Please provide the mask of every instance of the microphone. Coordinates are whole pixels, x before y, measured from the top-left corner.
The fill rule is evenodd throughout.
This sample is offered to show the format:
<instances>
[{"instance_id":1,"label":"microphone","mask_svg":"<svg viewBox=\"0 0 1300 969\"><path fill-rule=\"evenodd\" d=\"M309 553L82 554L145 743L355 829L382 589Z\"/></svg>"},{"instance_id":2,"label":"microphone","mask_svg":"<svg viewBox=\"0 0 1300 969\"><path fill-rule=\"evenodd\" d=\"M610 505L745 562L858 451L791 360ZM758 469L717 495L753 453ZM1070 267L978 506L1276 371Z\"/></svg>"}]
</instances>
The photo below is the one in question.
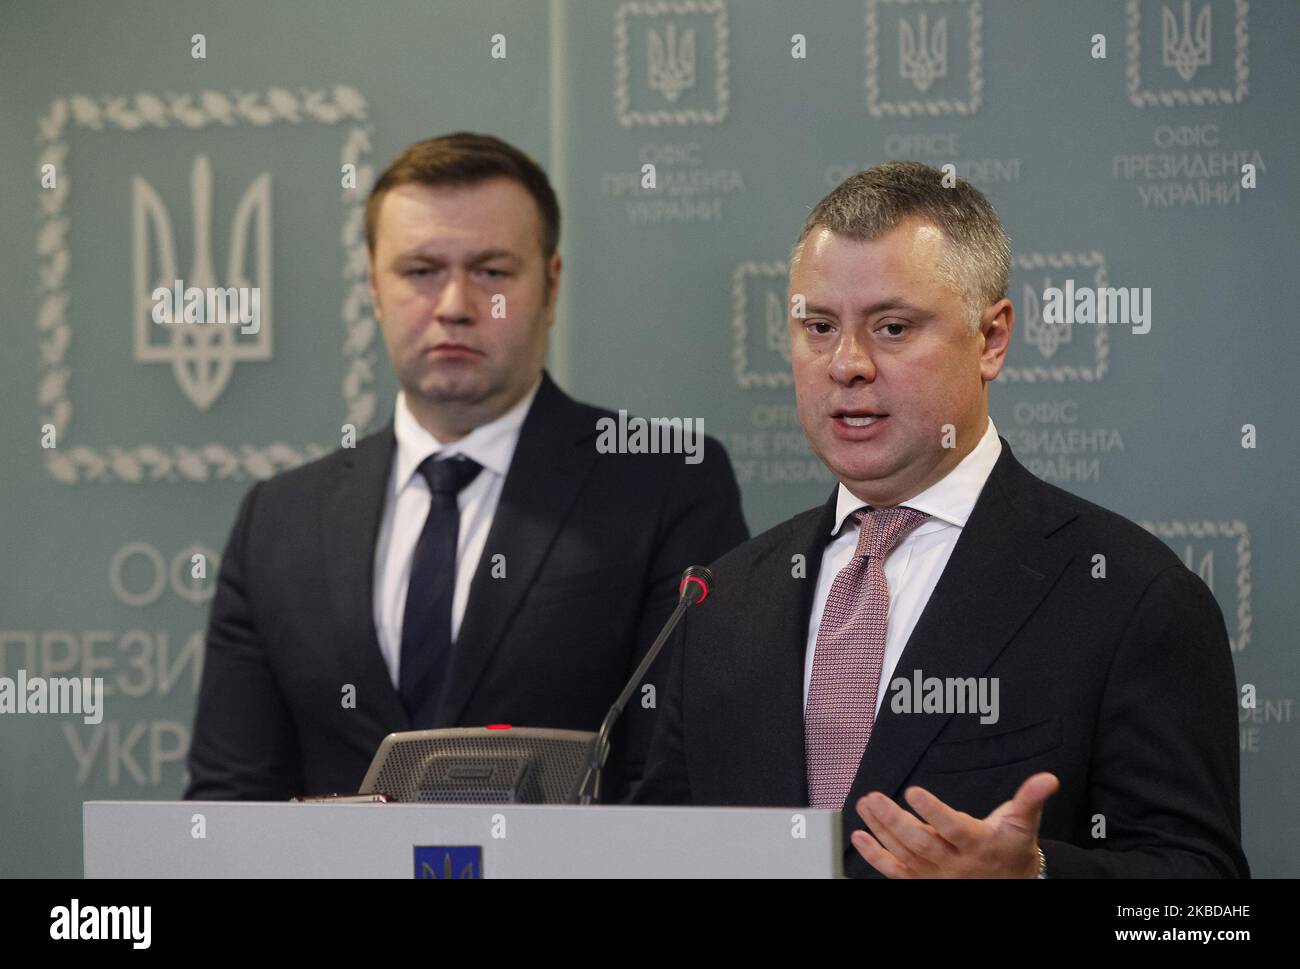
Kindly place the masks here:
<instances>
[{"instance_id":1,"label":"microphone","mask_svg":"<svg viewBox=\"0 0 1300 969\"><path fill-rule=\"evenodd\" d=\"M708 568L701 566L690 566L685 571L679 585L679 594L683 596L694 596L692 604L698 604L706 598L712 587L714 580L712 574Z\"/></svg>"},{"instance_id":2,"label":"microphone","mask_svg":"<svg viewBox=\"0 0 1300 969\"><path fill-rule=\"evenodd\" d=\"M679 587L679 600L673 612L608 712L590 749L586 771L577 792L577 803L587 805L599 800L601 775L610 751L609 737L626 704L688 608L704 601L714 586L714 579L710 570L703 566L690 566L683 572Z\"/></svg>"}]
</instances>

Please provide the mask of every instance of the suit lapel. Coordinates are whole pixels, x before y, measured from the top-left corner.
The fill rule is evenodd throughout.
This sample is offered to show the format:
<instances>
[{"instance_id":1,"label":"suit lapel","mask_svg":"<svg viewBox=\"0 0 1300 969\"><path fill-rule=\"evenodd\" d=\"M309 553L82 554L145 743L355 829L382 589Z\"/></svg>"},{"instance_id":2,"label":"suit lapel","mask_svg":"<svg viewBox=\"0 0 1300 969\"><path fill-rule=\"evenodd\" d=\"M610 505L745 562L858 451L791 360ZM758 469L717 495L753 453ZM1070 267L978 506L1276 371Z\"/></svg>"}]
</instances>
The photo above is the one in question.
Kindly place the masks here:
<instances>
[{"instance_id":1,"label":"suit lapel","mask_svg":"<svg viewBox=\"0 0 1300 969\"><path fill-rule=\"evenodd\" d=\"M396 442L392 424L360 441L354 453L343 452L342 471L324 499L324 544L329 586L338 624L338 640L347 654L343 667L359 675L358 697L375 697L375 710L389 732L409 729L409 719L391 680L375 630L373 609L374 557Z\"/></svg>"},{"instance_id":2,"label":"suit lapel","mask_svg":"<svg viewBox=\"0 0 1300 969\"><path fill-rule=\"evenodd\" d=\"M739 640L747 645L737 659L742 665L731 673L746 713L735 718L745 724L744 744L762 753L748 761L752 772L748 781L756 795L755 803L807 804L807 782L802 689L809 622L823 554L833 526L838 488L823 506L809 510L790 521L788 534L773 544L771 555L755 563L751 589L742 592L741 604L745 611L736 626L750 631ZM807 574L801 579L791 579L796 554L802 555ZM761 599L753 594L761 589Z\"/></svg>"},{"instance_id":3,"label":"suit lapel","mask_svg":"<svg viewBox=\"0 0 1300 969\"><path fill-rule=\"evenodd\" d=\"M1073 511L1044 499L1043 485L1016 461L1007 442L1002 439L1002 451L941 576L899 659L894 675L910 677L917 668L927 677L981 676L1052 587L1074 554L1070 549L1048 545L1048 536L1075 515ZM892 713L887 695L875 723L869 744L845 805L848 817L857 798L875 789L896 798L903 782L952 714L909 715Z\"/></svg>"},{"instance_id":4,"label":"suit lapel","mask_svg":"<svg viewBox=\"0 0 1300 969\"><path fill-rule=\"evenodd\" d=\"M435 726L449 726L457 724L524 598L533 583L597 456L593 441L598 429L588 410L573 402L543 371L542 382L522 426L491 527L473 579L466 611L457 637L447 688ZM493 558L503 554L507 578L493 578Z\"/></svg>"}]
</instances>

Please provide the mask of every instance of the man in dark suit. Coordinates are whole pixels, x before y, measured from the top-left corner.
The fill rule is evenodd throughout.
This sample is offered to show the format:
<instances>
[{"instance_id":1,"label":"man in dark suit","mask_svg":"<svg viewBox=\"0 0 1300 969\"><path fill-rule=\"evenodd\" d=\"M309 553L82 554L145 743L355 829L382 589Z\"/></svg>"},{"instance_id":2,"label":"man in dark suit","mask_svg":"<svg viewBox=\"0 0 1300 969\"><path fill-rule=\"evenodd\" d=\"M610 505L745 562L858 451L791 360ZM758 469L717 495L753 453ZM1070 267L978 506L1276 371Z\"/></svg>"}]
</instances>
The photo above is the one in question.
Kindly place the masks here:
<instances>
[{"instance_id":1,"label":"man in dark suit","mask_svg":"<svg viewBox=\"0 0 1300 969\"><path fill-rule=\"evenodd\" d=\"M391 424L348 448L254 486L244 499L225 552L212 608L189 766L188 799L283 799L294 795L356 791L383 736L399 730L494 724L594 730L673 608L682 569L716 557L748 537L731 466L721 444L698 433L688 453L613 453L600 442L601 421L611 413L569 399L543 369L560 274L558 205L544 172L527 156L496 138L461 133L414 144L378 179L367 206L371 295L401 390ZM633 704L615 737L603 791L616 797L639 774L655 714L653 705Z\"/></svg>"},{"instance_id":2,"label":"man in dark suit","mask_svg":"<svg viewBox=\"0 0 1300 969\"><path fill-rule=\"evenodd\" d=\"M685 618L638 801L664 804L814 806L843 812L846 875L920 877L1249 876L1240 842L1239 777L1234 674L1223 618L1208 588L1163 544L1130 521L1035 478L1018 462L987 416L987 387L1002 367L1015 323L1007 293L1010 247L988 199L966 183L944 188L942 172L916 162L896 162L852 175L812 211L791 257L791 360L801 421L813 448L841 482L828 501L741 545L712 565L716 590Z\"/></svg>"}]
</instances>

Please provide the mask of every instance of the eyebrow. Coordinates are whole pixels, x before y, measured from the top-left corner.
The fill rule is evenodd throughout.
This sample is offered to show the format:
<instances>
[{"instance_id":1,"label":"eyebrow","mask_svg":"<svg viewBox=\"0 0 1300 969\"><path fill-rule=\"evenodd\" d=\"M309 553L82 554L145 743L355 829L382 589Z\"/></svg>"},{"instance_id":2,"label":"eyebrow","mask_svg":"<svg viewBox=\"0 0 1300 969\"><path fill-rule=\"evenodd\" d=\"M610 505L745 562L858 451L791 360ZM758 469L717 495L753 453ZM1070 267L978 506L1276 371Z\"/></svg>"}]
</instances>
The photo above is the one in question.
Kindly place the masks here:
<instances>
[{"instance_id":1,"label":"eyebrow","mask_svg":"<svg viewBox=\"0 0 1300 969\"><path fill-rule=\"evenodd\" d=\"M903 310L924 318L929 318L935 315L933 311L927 310L910 303L900 297L887 297L857 311L860 316L872 316L883 311ZM831 308L819 304L809 303L806 307L807 313L821 315L837 315Z\"/></svg>"},{"instance_id":2,"label":"eyebrow","mask_svg":"<svg viewBox=\"0 0 1300 969\"><path fill-rule=\"evenodd\" d=\"M506 259L520 262L519 258L513 251L497 248L482 251L471 255L466 261L471 266L478 265L498 259ZM417 249L413 249L398 254L394 260L394 264L406 261L416 261L442 265L446 262L443 258L424 253Z\"/></svg>"}]
</instances>

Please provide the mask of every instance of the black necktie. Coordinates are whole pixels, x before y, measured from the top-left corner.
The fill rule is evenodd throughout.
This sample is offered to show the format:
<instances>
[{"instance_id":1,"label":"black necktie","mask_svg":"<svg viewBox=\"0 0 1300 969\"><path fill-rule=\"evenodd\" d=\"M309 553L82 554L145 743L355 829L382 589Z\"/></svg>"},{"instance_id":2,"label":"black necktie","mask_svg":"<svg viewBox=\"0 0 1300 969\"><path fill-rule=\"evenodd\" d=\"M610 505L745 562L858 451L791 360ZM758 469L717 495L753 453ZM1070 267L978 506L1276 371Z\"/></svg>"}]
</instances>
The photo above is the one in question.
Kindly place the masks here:
<instances>
[{"instance_id":1,"label":"black necktie","mask_svg":"<svg viewBox=\"0 0 1300 969\"><path fill-rule=\"evenodd\" d=\"M430 510L414 552L404 612L399 673L399 693L412 722L412 729L426 729L433 726L444 689L452 653L452 606L455 584L455 567L459 525L458 493L479 474L482 466L463 455L436 461L436 455L426 458L418 468L432 491Z\"/></svg>"}]
</instances>

